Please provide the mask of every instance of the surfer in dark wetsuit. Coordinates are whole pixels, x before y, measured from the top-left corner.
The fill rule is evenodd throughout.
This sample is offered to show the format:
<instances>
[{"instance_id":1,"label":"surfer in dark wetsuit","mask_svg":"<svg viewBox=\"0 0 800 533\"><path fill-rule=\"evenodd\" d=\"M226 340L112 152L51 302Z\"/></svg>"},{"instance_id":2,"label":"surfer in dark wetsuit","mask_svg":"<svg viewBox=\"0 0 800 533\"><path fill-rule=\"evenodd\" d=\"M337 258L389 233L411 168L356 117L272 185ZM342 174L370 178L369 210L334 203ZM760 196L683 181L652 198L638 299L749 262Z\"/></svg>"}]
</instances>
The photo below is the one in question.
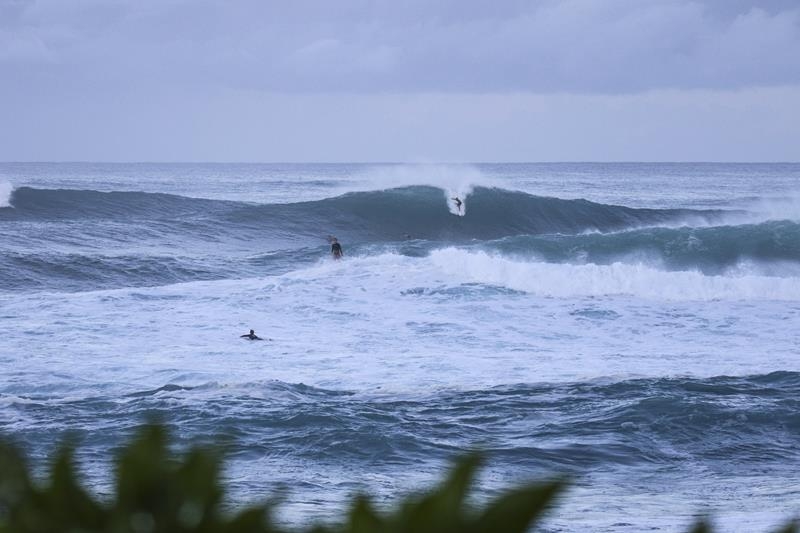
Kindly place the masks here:
<instances>
[{"instance_id":1,"label":"surfer in dark wetsuit","mask_svg":"<svg viewBox=\"0 0 800 533\"><path fill-rule=\"evenodd\" d=\"M331 239L331 253L334 259L339 260L343 255L343 251L341 246L336 237Z\"/></svg>"},{"instance_id":2,"label":"surfer in dark wetsuit","mask_svg":"<svg viewBox=\"0 0 800 533\"><path fill-rule=\"evenodd\" d=\"M240 336L240 338L246 338L249 340L264 340L255 334L253 329L250 329L250 330L249 334L245 334Z\"/></svg>"},{"instance_id":3,"label":"surfer in dark wetsuit","mask_svg":"<svg viewBox=\"0 0 800 533\"><path fill-rule=\"evenodd\" d=\"M461 210L462 202L459 197L453 197L452 200L454 200L456 206L459 213L461 213Z\"/></svg>"}]
</instances>

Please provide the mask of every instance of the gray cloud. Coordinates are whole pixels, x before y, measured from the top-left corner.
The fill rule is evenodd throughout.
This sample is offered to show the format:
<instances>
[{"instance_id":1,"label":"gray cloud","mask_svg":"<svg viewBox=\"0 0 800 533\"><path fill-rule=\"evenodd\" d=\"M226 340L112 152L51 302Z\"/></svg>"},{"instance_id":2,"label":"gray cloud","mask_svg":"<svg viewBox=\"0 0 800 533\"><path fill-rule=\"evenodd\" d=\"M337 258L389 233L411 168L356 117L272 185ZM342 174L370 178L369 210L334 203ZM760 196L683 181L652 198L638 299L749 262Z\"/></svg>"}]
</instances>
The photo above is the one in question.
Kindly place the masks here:
<instances>
[{"instance_id":1,"label":"gray cloud","mask_svg":"<svg viewBox=\"0 0 800 533\"><path fill-rule=\"evenodd\" d=\"M800 95L800 4L795 0L389 0L0 0L0 125L0 160L384 161L569 160L799 160Z\"/></svg>"},{"instance_id":2,"label":"gray cloud","mask_svg":"<svg viewBox=\"0 0 800 533\"><path fill-rule=\"evenodd\" d=\"M727 89L800 83L800 8L796 1L776 0L560 0L483 2L474 0L442 0L436 1L298 0L286 2L199 0L0 0L0 65L5 81L22 89L57 85L62 91L111 90L121 87L158 85L252 89L276 92L539 92L628 93L667 88L688 89L701 88Z\"/></svg>"},{"instance_id":3,"label":"gray cloud","mask_svg":"<svg viewBox=\"0 0 800 533\"><path fill-rule=\"evenodd\" d=\"M800 116L800 88L765 88L730 91L704 90L668 90L629 95L588 95L514 93L492 94L280 94L257 91L223 91L207 95L176 90L154 90L143 93L106 93L68 103L41 98L35 106L25 105L23 96L9 102L0 85L0 100L11 104L0 108L0 124L13 124L0 129L0 160L169 161L616 161L799 161Z\"/></svg>"}]
</instances>

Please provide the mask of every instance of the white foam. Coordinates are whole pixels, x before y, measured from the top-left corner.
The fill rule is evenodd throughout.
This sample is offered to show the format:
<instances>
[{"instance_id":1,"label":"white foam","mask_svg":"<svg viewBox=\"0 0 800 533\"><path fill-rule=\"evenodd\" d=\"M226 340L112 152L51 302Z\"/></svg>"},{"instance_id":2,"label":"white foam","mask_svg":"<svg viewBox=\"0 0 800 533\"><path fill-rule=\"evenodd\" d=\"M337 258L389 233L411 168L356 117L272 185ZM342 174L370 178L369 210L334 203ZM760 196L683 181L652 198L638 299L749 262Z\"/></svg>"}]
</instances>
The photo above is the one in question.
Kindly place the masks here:
<instances>
[{"instance_id":1,"label":"white foam","mask_svg":"<svg viewBox=\"0 0 800 533\"><path fill-rule=\"evenodd\" d=\"M795 367L800 305L786 303L787 298L800 300L797 281L753 276L712 277L631 265L553 265L449 248L422 258L392 253L321 261L313 266L275 276L236 280L201 281L158 287L58 294L0 295L10 334L0 337L0 352L11 358L8 368L24 367L28 381L72 395L74 387L65 388L61 375L73 376L80 388L111 387L121 396L171 383L187 386L219 385L188 394L197 400L265 384L263 392L244 392L278 397L285 393L268 388L273 381L374 394L410 394L444 388L470 388L539 381L577 381L607 376L664 376L678 372L703 376L747 374ZM238 337L252 328L269 342L247 342ZM484 286L503 286L521 291L515 295ZM60 342L37 342L41 331ZM757 351L771 354L768 361L751 356Z\"/></svg>"},{"instance_id":2,"label":"white foam","mask_svg":"<svg viewBox=\"0 0 800 533\"><path fill-rule=\"evenodd\" d=\"M10 201L13 190L13 186L10 182L0 181L0 208L7 207L11 207Z\"/></svg>"},{"instance_id":3,"label":"white foam","mask_svg":"<svg viewBox=\"0 0 800 533\"><path fill-rule=\"evenodd\" d=\"M430 257L432 262L452 279L496 285L541 296L563 298L591 296L629 295L649 299L688 301L723 300L767 300L800 301L800 279L796 277L773 277L750 274L708 276L696 271L665 271L646 264L616 263L609 265L583 264L579 265L521 261L483 252L473 252L452 248L434 251Z\"/></svg>"},{"instance_id":4,"label":"white foam","mask_svg":"<svg viewBox=\"0 0 800 533\"><path fill-rule=\"evenodd\" d=\"M248 294L252 291L297 291L302 287L328 285L342 292L367 292L388 297L395 292L397 280L401 279L408 285L427 287L456 286L467 284L480 284L501 287L542 297L563 299L610 296L631 296L644 299L693 302L718 300L733 301L751 300L800 301L800 271L795 263L787 263L781 270L774 264L765 265L744 261L731 268L722 275L706 275L698 271L670 271L640 256L632 257L630 262L616 262L608 265L552 263L537 260L513 258L500 254L449 247L433 251L428 257L410 257L391 252L373 256L351 257L342 262L323 259L311 266L274 277L209 281L195 281L150 288L129 288L95 291L97 295L127 298L132 294L160 296L165 294L178 295L199 293L212 295L237 293Z\"/></svg>"},{"instance_id":5,"label":"white foam","mask_svg":"<svg viewBox=\"0 0 800 533\"><path fill-rule=\"evenodd\" d=\"M800 190L786 195L780 198L763 198L758 200L754 205L750 206L751 216L756 222L768 220L783 220L800 221Z\"/></svg>"},{"instance_id":6,"label":"white foam","mask_svg":"<svg viewBox=\"0 0 800 533\"><path fill-rule=\"evenodd\" d=\"M340 192L359 192L377 190L384 190L401 187L414 186L431 186L441 189L444 193L444 204L453 215L464 215L466 211L466 200L476 186L493 187L499 187L500 183L484 174L475 166L463 164L410 164L408 165L382 166L373 167L356 176L357 185L348 187ZM462 205L460 214L452 198L457 197L462 201Z\"/></svg>"}]
</instances>

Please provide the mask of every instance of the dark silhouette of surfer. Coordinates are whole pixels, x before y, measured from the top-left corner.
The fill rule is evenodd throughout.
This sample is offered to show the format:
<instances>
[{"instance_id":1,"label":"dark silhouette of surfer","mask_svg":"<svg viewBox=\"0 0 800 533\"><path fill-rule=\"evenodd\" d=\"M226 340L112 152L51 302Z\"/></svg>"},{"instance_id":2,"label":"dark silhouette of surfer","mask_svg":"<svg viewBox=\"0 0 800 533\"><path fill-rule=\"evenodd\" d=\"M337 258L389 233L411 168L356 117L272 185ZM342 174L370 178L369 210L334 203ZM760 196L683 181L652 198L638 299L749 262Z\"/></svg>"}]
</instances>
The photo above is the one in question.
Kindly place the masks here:
<instances>
[{"instance_id":1,"label":"dark silhouette of surfer","mask_svg":"<svg viewBox=\"0 0 800 533\"><path fill-rule=\"evenodd\" d=\"M343 251L341 246L336 237L331 237L331 253L334 259L339 260L343 255Z\"/></svg>"},{"instance_id":2,"label":"dark silhouette of surfer","mask_svg":"<svg viewBox=\"0 0 800 533\"><path fill-rule=\"evenodd\" d=\"M245 334L240 336L240 338L246 338L249 340L263 340L262 338L258 337L255 333L253 329L250 329L250 330L249 334Z\"/></svg>"},{"instance_id":3,"label":"dark silhouette of surfer","mask_svg":"<svg viewBox=\"0 0 800 533\"><path fill-rule=\"evenodd\" d=\"M453 197L452 200L454 200L456 206L459 213L460 214L461 212L462 202L459 197Z\"/></svg>"}]
</instances>

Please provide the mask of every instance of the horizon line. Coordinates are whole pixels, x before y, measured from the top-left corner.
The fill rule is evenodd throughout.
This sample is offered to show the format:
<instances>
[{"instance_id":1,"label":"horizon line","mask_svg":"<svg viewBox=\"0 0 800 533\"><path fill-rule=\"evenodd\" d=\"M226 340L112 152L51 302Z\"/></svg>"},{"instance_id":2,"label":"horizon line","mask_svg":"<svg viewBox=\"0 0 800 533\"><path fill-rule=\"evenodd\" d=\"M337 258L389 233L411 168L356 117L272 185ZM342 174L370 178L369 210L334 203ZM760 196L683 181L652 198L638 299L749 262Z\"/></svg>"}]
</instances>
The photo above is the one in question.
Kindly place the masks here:
<instances>
[{"instance_id":1,"label":"horizon line","mask_svg":"<svg viewBox=\"0 0 800 533\"><path fill-rule=\"evenodd\" d=\"M200 165L222 165L229 164L252 165L410 165L414 166L441 165L465 166L470 165L492 165L557 164L745 164L800 164L800 160L796 161L732 161L696 160L607 160L513 161L474 161L470 162L446 161L197 161L187 160L183 161L175 160L154 161L108 160L44 160L10 161L0 161L0 165L11 164L117 164L187 165L191 164Z\"/></svg>"}]
</instances>

